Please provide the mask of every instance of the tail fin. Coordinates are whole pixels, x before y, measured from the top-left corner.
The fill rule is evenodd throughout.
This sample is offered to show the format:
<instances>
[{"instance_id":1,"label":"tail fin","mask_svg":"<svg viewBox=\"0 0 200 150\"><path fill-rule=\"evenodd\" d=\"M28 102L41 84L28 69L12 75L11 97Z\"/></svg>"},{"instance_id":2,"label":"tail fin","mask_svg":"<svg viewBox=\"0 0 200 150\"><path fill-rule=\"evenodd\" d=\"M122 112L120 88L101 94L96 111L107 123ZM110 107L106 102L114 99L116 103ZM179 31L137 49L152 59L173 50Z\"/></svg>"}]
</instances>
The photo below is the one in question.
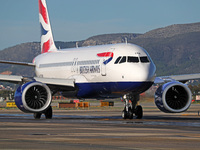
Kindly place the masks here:
<instances>
[{"instance_id":1,"label":"tail fin","mask_svg":"<svg viewBox=\"0 0 200 150\"><path fill-rule=\"evenodd\" d=\"M38 0L39 4L39 18L41 29L41 53L51 52L53 51L57 51L57 49L55 45L52 32L49 18L46 2L46 0Z\"/></svg>"}]
</instances>

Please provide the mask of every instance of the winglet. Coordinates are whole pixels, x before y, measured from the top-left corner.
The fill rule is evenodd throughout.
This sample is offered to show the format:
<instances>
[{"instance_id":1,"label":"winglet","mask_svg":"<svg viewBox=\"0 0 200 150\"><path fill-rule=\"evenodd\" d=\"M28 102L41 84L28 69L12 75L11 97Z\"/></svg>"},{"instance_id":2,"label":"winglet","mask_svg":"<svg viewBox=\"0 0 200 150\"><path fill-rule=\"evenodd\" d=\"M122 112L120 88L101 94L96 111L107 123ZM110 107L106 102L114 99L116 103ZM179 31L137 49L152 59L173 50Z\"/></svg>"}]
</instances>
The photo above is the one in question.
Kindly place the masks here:
<instances>
[{"instance_id":1,"label":"winglet","mask_svg":"<svg viewBox=\"0 0 200 150\"><path fill-rule=\"evenodd\" d=\"M52 52L57 51L57 49L54 42L52 31L50 23L50 21L47 8L46 1L47 0L38 0L39 4L39 18L41 29L41 53Z\"/></svg>"}]
</instances>

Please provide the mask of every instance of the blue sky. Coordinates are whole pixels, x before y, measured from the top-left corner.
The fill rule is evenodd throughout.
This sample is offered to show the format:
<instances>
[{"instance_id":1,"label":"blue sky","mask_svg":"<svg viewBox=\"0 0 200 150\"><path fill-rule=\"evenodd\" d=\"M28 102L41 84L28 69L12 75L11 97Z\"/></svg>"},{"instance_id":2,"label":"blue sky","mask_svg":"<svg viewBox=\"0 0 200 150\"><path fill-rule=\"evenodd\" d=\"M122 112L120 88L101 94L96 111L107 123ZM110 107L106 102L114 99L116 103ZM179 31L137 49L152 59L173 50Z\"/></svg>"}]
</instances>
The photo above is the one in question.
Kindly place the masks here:
<instances>
[{"instance_id":1,"label":"blue sky","mask_svg":"<svg viewBox=\"0 0 200 150\"><path fill-rule=\"evenodd\" d=\"M53 30L54 38L57 41L70 41L83 40L95 35L113 33L144 33L154 29L174 24L179 24L200 22L200 0L47 0L48 9ZM8 47L27 42L40 41L40 32L38 14L38 0L0 0L0 50Z\"/></svg>"}]
</instances>

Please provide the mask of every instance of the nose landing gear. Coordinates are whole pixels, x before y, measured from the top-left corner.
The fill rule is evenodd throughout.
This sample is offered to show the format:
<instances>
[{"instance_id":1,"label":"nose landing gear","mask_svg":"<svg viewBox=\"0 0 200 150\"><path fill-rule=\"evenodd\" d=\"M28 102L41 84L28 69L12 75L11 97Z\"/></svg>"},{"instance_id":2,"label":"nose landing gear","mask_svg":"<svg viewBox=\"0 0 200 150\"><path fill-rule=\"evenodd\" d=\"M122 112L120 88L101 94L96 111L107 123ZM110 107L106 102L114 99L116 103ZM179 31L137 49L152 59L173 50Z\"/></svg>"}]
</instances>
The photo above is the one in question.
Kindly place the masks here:
<instances>
[{"instance_id":1,"label":"nose landing gear","mask_svg":"<svg viewBox=\"0 0 200 150\"><path fill-rule=\"evenodd\" d=\"M123 99L125 103L124 106L124 110L122 112L122 118L125 119L133 119L133 115L134 113L137 119L141 119L143 116L143 111L142 106L138 105L137 104L138 100L139 102L139 95L130 95L132 94L128 95L129 94L125 95L124 95Z\"/></svg>"}]
</instances>

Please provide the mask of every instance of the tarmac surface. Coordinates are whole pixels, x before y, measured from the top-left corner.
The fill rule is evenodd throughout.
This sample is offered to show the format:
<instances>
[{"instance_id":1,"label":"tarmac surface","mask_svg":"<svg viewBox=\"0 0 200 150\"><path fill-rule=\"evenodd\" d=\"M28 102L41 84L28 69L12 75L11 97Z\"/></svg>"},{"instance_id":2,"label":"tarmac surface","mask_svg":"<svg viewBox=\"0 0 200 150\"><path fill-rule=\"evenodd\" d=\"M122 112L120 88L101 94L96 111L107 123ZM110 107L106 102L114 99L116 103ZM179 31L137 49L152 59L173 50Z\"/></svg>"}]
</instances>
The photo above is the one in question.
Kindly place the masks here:
<instances>
[{"instance_id":1,"label":"tarmac surface","mask_svg":"<svg viewBox=\"0 0 200 150\"><path fill-rule=\"evenodd\" d=\"M77 110L54 110L54 116L52 120L47 120L43 117L39 120L35 120L32 114L26 114L16 109L7 110L3 109L0 110L0 149L9 150L27 149L31 150L36 149L46 149L50 150L59 149L67 149L76 150L74 149L84 150L93 149L98 150L102 149L107 150L116 149L114 150L123 149L132 149L136 150L143 149L182 149L180 150L189 149L200 149L200 117L198 113L200 106L199 104L194 104L187 112L179 114L166 114L159 111L153 104L145 103L143 104L144 115L143 119L129 119L125 120L121 119L121 114L122 108L118 107Z\"/></svg>"}]
</instances>

